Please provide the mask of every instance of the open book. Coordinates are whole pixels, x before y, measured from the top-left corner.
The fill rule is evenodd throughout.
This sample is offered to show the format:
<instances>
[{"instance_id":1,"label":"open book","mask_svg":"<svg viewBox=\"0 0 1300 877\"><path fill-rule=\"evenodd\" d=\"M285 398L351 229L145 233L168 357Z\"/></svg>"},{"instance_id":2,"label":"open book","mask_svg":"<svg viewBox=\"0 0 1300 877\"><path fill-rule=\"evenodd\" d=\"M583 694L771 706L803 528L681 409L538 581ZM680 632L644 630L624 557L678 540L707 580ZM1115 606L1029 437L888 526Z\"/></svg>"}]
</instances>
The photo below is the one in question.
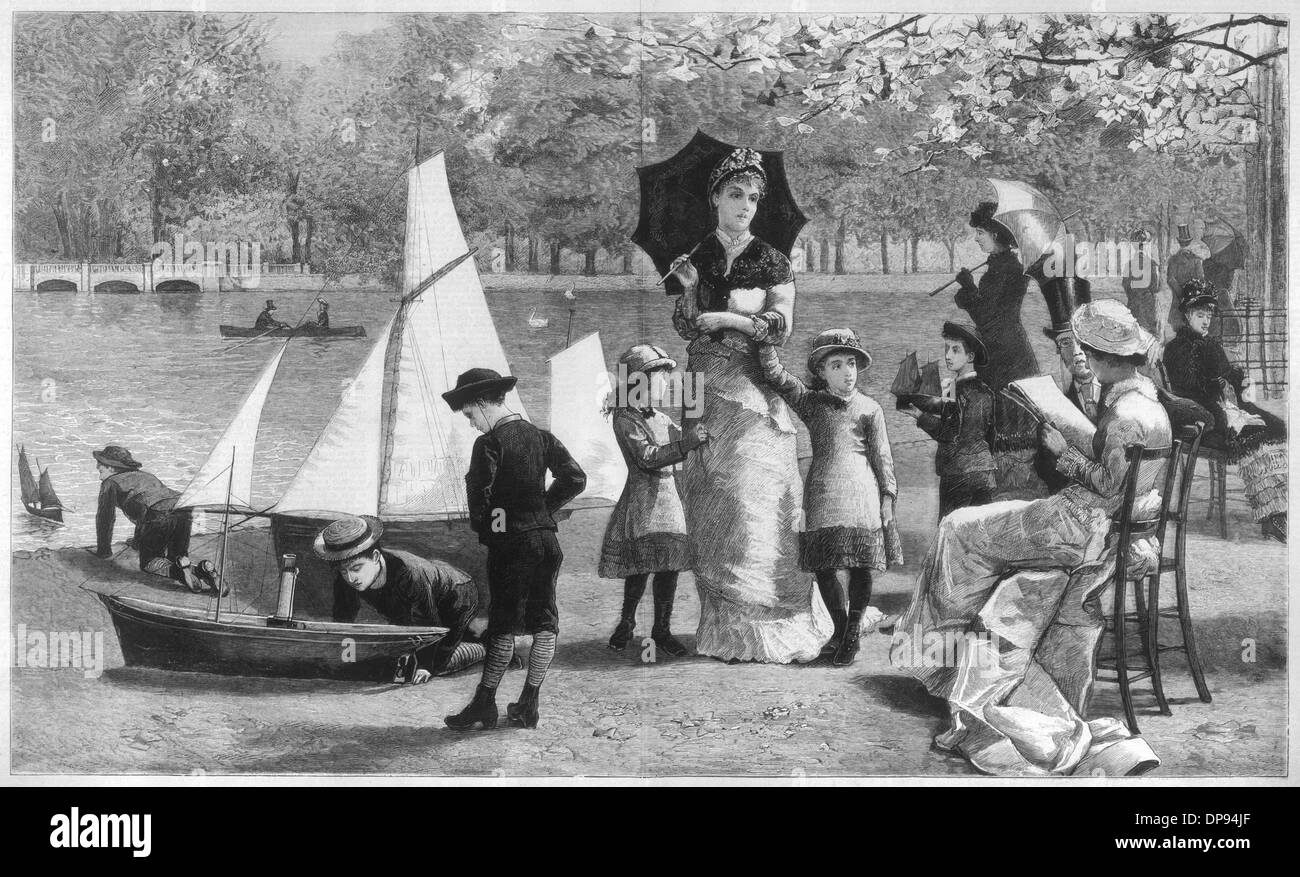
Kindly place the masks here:
<instances>
[{"instance_id":1,"label":"open book","mask_svg":"<svg viewBox=\"0 0 1300 877\"><path fill-rule=\"evenodd\" d=\"M1079 450L1091 459L1093 455L1092 441L1096 428L1083 412L1064 395L1053 378L1045 374L1011 382L1003 392L1005 396L1035 417L1040 423L1045 422L1052 424L1061 432L1069 444Z\"/></svg>"}]
</instances>

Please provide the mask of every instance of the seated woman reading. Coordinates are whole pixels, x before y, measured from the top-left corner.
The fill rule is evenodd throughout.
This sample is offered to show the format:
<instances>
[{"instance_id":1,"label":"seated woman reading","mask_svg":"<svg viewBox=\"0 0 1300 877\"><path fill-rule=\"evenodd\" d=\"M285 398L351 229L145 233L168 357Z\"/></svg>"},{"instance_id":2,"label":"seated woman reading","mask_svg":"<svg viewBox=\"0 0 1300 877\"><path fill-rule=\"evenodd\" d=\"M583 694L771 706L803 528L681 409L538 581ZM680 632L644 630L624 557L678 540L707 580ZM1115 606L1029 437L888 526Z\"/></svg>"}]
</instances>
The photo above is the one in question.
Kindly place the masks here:
<instances>
[{"instance_id":1,"label":"seated woman reading","mask_svg":"<svg viewBox=\"0 0 1300 877\"><path fill-rule=\"evenodd\" d=\"M1070 446L1057 428L1044 424L1040 440L1070 484L1055 496L1031 501L1014 500L958 509L941 520L937 539L923 567L910 605L897 627L890 660L922 681L931 694L948 699L952 724L934 739L939 748L959 752L984 772L1017 775L1062 774L1088 767L1106 747L1121 746L1106 763L1125 763L1124 772L1139 772L1159 763L1152 752L1114 719L1083 721L1096 646L1103 625L1099 599L1106 583L1105 566L1111 559L1107 543L1112 517L1120 505L1127 466L1125 445L1169 446L1171 427L1151 381L1136 372L1154 340L1121 303L1109 300L1085 304L1074 313L1070 324L1102 388L1096 432L1087 450ZM1157 461L1141 469L1133 514L1139 518L1156 513L1160 502L1154 486L1162 466ZM935 641L959 640L957 649L930 649Z\"/></svg>"}]
</instances>

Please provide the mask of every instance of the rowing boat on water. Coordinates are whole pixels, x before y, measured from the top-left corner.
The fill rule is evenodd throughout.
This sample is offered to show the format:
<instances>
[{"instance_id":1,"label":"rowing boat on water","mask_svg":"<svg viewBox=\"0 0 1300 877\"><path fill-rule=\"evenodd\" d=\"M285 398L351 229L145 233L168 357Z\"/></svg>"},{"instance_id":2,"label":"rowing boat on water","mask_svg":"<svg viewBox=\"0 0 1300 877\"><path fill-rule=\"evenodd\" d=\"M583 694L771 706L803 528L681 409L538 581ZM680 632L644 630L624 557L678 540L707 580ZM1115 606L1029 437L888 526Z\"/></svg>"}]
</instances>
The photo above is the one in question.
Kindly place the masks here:
<instances>
[{"instance_id":1,"label":"rowing boat on water","mask_svg":"<svg viewBox=\"0 0 1300 877\"><path fill-rule=\"evenodd\" d=\"M298 337L366 337L365 327L359 325L334 327L323 329L309 325L279 329L263 329L221 324L220 335L227 338L243 338L264 337L270 339L276 339Z\"/></svg>"}]
</instances>

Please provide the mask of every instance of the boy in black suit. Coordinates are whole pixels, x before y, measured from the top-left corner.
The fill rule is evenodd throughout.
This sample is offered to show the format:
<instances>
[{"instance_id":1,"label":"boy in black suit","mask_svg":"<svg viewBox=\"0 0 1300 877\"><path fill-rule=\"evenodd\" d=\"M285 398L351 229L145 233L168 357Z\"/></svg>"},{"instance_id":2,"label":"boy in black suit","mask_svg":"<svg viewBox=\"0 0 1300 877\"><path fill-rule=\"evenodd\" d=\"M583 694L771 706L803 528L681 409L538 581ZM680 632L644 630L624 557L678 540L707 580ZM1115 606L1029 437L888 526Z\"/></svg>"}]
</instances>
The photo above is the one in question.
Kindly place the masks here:
<instances>
[{"instance_id":1,"label":"boy in black suit","mask_svg":"<svg viewBox=\"0 0 1300 877\"><path fill-rule=\"evenodd\" d=\"M517 380L482 367L460 374L455 388L442 395L451 408L464 414L482 434L475 442L466 479L471 526L488 549L488 581L491 600L487 632L488 652L482 678L472 702L459 713L444 719L452 729L491 728L497 725L496 689L513 656L515 632L526 632L533 636L526 682L518 702L506 707L510 723L536 728L538 720L538 693L555 652L558 629L556 582L563 557L556 535L555 513L583 491L587 477L562 444L545 430L541 430L505 406L505 397ZM555 480L549 489L544 485L548 470Z\"/></svg>"}]
</instances>

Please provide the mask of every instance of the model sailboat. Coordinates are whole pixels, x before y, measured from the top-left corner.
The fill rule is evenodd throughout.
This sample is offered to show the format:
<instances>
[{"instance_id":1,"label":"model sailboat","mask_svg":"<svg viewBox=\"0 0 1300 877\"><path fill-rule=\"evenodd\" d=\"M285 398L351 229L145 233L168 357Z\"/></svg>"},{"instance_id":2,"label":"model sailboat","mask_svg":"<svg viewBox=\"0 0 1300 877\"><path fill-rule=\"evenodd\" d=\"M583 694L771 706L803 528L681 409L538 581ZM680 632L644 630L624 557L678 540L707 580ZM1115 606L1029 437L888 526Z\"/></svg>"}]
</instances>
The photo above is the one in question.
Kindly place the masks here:
<instances>
[{"instance_id":1,"label":"model sailboat","mask_svg":"<svg viewBox=\"0 0 1300 877\"><path fill-rule=\"evenodd\" d=\"M627 469L610 421L603 411L612 389L598 332L592 333L549 359L551 373L550 396L550 429L584 470L588 478L583 494L570 506L574 509L612 506L621 495L627 476Z\"/></svg>"},{"instance_id":2,"label":"model sailboat","mask_svg":"<svg viewBox=\"0 0 1300 877\"><path fill-rule=\"evenodd\" d=\"M20 446L18 460L21 497L25 509L29 514L42 521L54 524L62 524L64 507L53 488L48 469L40 469L39 479L34 475L23 446Z\"/></svg>"},{"instance_id":3,"label":"model sailboat","mask_svg":"<svg viewBox=\"0 0 1300 877\"><path fill-rule=\"evenodd\" d=\"M481 549L465 524L469 512L463 483L476 433L465 418L447 408L441 397L463 370L482 365L506 373L510 369L489 312L477 268L465 240L450 193L444 157L440 152L409 169L404 269L398 308L343 394L336 410L277 502L261 510L254 502L253 460L262 409L288 342L274 355L177 506L270 515L276 553L283 559L280 607L272 618L215 615L124 597L99 594L113 616L127 663L218 672L356 678L390 678L396 656L442 637L446 629L294 620L292 595L298 578L321 590L332 584L333 572L311 552L311 543L321 526L344 515L375 515L385 522L385 545L442 556L477 573L482 567ZM506 404L523 414L523 405L512 390ZM339 648L344 638L354 644L351 653Z\"/></svg>"}]
</instances>

